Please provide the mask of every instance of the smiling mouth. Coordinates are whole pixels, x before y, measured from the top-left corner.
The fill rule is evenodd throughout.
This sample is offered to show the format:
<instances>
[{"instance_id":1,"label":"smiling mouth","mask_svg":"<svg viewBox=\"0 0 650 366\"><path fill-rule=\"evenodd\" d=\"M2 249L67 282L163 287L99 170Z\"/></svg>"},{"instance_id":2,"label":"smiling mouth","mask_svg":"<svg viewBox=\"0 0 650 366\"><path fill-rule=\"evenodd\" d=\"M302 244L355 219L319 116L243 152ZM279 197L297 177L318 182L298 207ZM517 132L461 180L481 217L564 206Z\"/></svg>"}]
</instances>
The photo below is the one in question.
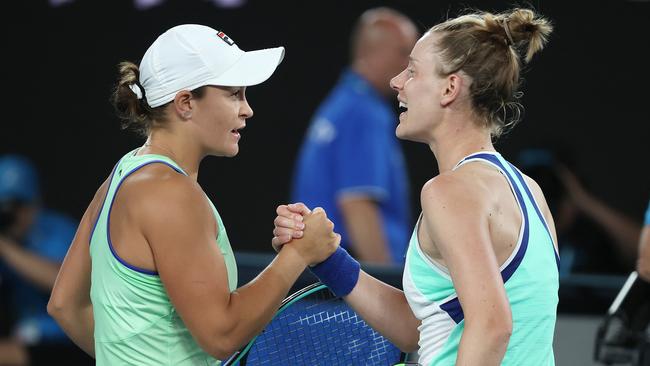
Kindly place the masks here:
<instances>
[{"instance_id":1,"label":"smiling mouth","mask_svg":"<svg viewBox=\"0 0 650 366\"><path fill-rule=\"evenodd\" d=\"M399 104L399 110L400 114L402 113L406 113L408 110L407 104L403 102L400 101Z\"/></svg>"}]
</instances>

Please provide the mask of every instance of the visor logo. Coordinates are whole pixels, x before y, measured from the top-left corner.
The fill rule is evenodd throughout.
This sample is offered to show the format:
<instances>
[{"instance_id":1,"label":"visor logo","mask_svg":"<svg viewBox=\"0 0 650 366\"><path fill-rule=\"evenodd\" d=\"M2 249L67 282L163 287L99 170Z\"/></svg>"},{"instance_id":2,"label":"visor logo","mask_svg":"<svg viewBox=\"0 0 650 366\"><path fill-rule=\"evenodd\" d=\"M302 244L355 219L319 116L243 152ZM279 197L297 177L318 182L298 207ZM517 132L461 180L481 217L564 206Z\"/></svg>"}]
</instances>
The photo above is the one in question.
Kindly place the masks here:
<instances>
[{"instance_id":1,"label":"visor logo","mask_svg":"<svg viewBox=\"0 0 650 366\"><path fill-rule=\"evenodd\" d=\"M218 35L219 39L220 38L229 45L231 46L234 45L235 42L227 36L224 32L218 31L217 35Z\"/></svg>"}]
</instances>

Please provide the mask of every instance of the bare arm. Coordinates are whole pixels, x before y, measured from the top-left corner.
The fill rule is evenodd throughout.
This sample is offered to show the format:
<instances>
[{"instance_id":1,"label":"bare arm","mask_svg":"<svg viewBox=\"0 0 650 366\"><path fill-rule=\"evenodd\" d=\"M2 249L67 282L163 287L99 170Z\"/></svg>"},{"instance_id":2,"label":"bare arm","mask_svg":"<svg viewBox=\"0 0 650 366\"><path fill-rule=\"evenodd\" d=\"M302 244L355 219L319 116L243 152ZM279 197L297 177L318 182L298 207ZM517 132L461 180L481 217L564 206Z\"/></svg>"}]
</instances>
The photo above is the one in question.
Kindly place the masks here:
<instances>
[{"instance_id":1,"label":"bare arm","mask_svg":"<svg viewBox=\"0 0 650 366\"><path fill-rule=\"evenodd\" d=\"M50 260L23 248L19 244L8 238L4 238L0 235L0 259L2 259L19 274L32 283L44 290L48 292L53 288L60 267L60 263L56 262Z\"/></svg>"},{"instance_id":2,"label":"bare arm","mask_svg":"<svg viewBox=\"0 0 650 366\"><path fill-rule=\"evenodd\" d=\"M362 271L356 286L350 294L343 299L374 329L387 338L404 352L412 352L418 350L419 333L418 329L420 322L413 313L403 292L369 275Z\"/></svg>"},{"instance_id":3,"label":"bare arm","mask_svg":"<svg viewBox=\"0 0 650 366\"><path fill-rule=\"evenodd\" d=\"M358 260L371 263L383 264L387 264L391 262L391 258L384 232L381 214L377 203L369 197L363 197L356 196L352 197L343 197L338 199L338 205L342 213L348 235L354 251Z\"/></svg>"},{"instance_id":4,"label":"bare arm","mask_svg":"<svg viewBox=\"0 0 650 366\"><path fill-rule=\"evenodd\" d=\"M47 308L49 314L56 320L73 342L90 355L94 357L94 326L93 309L90 297L91 273L91 261L89 251L90 240L93 225L101 208L102 200L106 193L108 182L104 183L97 192L83 216L75 236L62 265L55 283Z\"/></svg>"},{"instance_id":5,"label":"bare arm","mask_svg":"<svg viewBox=\"0 0 650 366\"><path fill-rule=\"evenodd\" d=\"M424 185L421 195L424 228L439 250L448 268L464 313L465 324L458 351L456 365L500 365L506 351L512 329L512 315L489 232L489 225L484 200L473 185L464 180L448 176L442 175Z\"/></svg>"},{"instance_id":6,"label":"bare arm","mask_svg":"<svg viewBox=\"0 0 650 366\"><path fill-rule=\"evenodd\" d=\"M640 238L639 247L637 266L637 270L639 274L645 281L650 282L650 225L645 225Z\"/></svg>"},{"instance_id":7,"label":"bare arm","mask_svg":"<svg viewBox=\"0 0 650 366\"><path fill-rule=\"evenodd\" d=\"M421 323L414 315L402 291L382 282L362 271L361 272L357 284L350 294L344 297L345 301L374 329L383 335L405 352L417 351L419 335L418 327ZM308 213L309 209L301 203L287 205L282 205L277 208L277 217L275 221L273 244L277 250L294 238L299 238L301 233L299 225L301 221L299 217Z\"/></svg>"},{"instance_id":8,"label":"bare arm","mask_svg":"<svg viewBox=\"0 0 650 366\"><path fill-rule=\"evenodd\" d=\"M143 232L152 249L157 269L172 302L193 336L201 347L216 358L225 359L263 329L273 316L292 285L308 264L318 263L326 258L337 248L340 238L332 232L332 226L322 210L313 213L304 219L307 225L302 239L298 239L289 247L283 249L269 266L253 281L231 293L228 287L227 272L223 257L215 243L216 221L201 189L189 184L182 177L172 179L149 189L147 194L152 198L144 208Z\"/></svg>"}]
</instances>

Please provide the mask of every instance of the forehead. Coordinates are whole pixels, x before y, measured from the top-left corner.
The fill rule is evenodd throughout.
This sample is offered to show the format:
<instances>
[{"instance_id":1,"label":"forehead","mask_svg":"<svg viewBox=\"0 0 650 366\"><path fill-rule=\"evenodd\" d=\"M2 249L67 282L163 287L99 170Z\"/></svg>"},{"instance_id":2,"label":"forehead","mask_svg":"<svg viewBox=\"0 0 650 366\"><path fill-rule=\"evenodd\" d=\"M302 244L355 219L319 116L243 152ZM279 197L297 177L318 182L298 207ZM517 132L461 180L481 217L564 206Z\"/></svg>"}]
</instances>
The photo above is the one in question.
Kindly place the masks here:
<instances>
[{"instance_id":1,"label":"forehead","mask_svg":"<svg viewBox=\"0 0 650 366\"><path fill-rule=\"evenodd\" d=\"M434 49L436 37L434 33L428 32L419 39L416 43L410 55L410 59L413 64L417 64L428 63L434 62Z\"/></svg>"}]
</instances>

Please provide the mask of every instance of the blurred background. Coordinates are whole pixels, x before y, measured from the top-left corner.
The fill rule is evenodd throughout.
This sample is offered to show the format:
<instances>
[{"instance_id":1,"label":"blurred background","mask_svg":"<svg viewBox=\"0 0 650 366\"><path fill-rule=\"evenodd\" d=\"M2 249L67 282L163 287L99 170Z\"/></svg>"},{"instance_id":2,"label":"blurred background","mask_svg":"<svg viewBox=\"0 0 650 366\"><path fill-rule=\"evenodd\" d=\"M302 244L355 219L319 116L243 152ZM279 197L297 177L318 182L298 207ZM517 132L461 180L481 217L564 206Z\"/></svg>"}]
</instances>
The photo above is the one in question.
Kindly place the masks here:
<instances>
[{"instance_id":1,"label":"blurred background","mask_svg":"<svg viewBox=\"0 0 650 366\"><path fill-rule=\"evenodd\" d=\"M209 157L202 164L199 181L222 215L234 250L261 266L272 252L270 244L276 205L288 202L295 158L312 115L348 63L349 39L354 22L365 9L381 5L399 10L415 21L421 32L468 7L498 12L508 9L515 3L498 1L330 1L324 2L223 0L127 1L50 0L14 3L15 9L3 13L5 108L6 114L0 133L0 155L19 154L29 159L38 171L42 203L78 221L100 184L105 180L119 158L145 141L136 134L122 130L109 102L120 60L137 62L159 33L180 23L200 23L224 31L244 50L284 45L287 53L277 72L264 85L248 88L247 95L255 114L242 133L239 156L231 159ZM526 110L521 124L495 145L502 155L547 183L547 199L557 202L556 223L569 225L589 221L574 236L589 241L576 246L596 257L592 265L565 269L561 290L558 353L558 365L589 365L591 361L596 327L628 274L635 268L629 244L625 244L575 198L585 194L640 230L650 194L648 91L650 1L564 2L539 0L528 4L552 21L555 28L547 47L525 69L522 102ZM413 224L420 212L419 191L424 182L437 174L436 165L428 146L402 141L410 181ZM400 269L387 268L385 276L399 279ZM567 167L571 174L555 176L557 166ZM557 223L558 215L568 215L565 221ZM563 201L571 201L575 207L569 209ZM240 283L247 279L244 268Z\"/></svg>"}]
</instances>

